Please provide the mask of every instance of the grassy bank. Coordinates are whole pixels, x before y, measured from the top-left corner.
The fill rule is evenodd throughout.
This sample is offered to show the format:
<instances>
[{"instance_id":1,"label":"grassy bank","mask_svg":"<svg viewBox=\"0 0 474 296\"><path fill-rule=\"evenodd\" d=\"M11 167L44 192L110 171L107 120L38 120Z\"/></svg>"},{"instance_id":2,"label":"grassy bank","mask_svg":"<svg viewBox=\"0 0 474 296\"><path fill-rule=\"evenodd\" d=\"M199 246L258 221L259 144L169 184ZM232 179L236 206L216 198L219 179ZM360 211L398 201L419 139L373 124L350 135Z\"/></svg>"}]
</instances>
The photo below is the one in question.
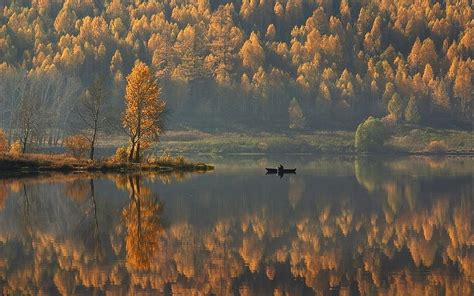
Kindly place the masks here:
<instances>
[{"instance_id":1,"label":"grassy bank","mask_svg":"<svg viewBox=\"0 0 474 296\"><path fill-rule=\"evenodd\" d=\"M273 134L267 133L206 133L199 131L184 131L178 132L174 131L167 134L153 149L157 151L167 151L172 154L199 153L224 154L229 153L305 153L338 154L355 154L354 139L354 131L323 131ZM429 149L430 142L442 140L447 150L435 153L468 154L474 153L474 137L470 131L443 129L437 129L422 127L403 125L393 129L383 151L390 153L428 154L434 152Z\"/></svg>"},{"instance_id":2,"label":"grassy bank","mask_svg":"<svg viewBox=\"0 0 474 296\"><path fill-rule=\"evenodd\" d=\"M146 153L154 155L154 161L142 164L118 163L105 160L98 161L78 160L63 154L64 149L60 147L44 150L45 154L28 154L22 155L0 154L0 174L11 172L33 172L56 171L66 172L79 171L97 172L172 171L203 171L212 170L213 166L183 160L176 155L193 154L227 155L232 154L267 154L292 153L325 154L356 154L354 143L354 131L313 131L272 133L256 132L239 133L219 132L213 133L193 130L191 131L170 131L162 137L160 142L151 147ZM390 135L382 152L393 154L474 154L474 138L471 131L447 129L437 129L407 125L400 125L390 131ZM126 146L128 140L124 137L102 137L99 144L100 158L111 156L119 146ZM430 144L434 141L442 142L444 149L440 151L430 150ZM163 155L170 155L166 159Z\"/></svg>"},{"instance_id":3,"label":"grassy bank","mask_svg":"<svg viewBox=\"0 0 474 296\"><path fill-rule=\"evenodd\" d=\"M177 162L173 162L169 161L165 163L156 162L154 163L142 163L138 164L125 162L121 163L113 162L105 160L94 161L78 159L65 155L28 154L22 154L0 153L0 174L21 173L50 172L74 172L78 171L93 172L129 172L148 171L161 172L180 171L184 172L201 171L206 171L213 170L215 167L202 163L194 163L185 161Z\"/></svg>"},{"instance_id":4,"label":"grassy bank","mask_svg":"<svg viewBox=\"0 0 474 296\"><path fill-rule=\"evenodd\" d=\"M196 131L188 132L171 132L164 136L161 142L153 148L159 151L165 150L172 154L195 153L225 154L228 153L350 153L355 152L354 145L353 132L343 131L322 131L311 133L247 133L243 134L239 133L205 133Z\"/></svg>"},{"instance_id":5,"label":"grassy bank","mask_svg":"<svg viewBox=\"0 0 474 296\"><path fill-rule=\"evenodd\" d=\"M456 154L474 154L474 137L472 131L448 129L438 129L408 125L401 125L396 128L387 142L387 149L397 152L417 154L429 154L434 152L429 149L430 143L436 141L445 143L446 149L445 153Z\"/></svg>"}]
</instances>

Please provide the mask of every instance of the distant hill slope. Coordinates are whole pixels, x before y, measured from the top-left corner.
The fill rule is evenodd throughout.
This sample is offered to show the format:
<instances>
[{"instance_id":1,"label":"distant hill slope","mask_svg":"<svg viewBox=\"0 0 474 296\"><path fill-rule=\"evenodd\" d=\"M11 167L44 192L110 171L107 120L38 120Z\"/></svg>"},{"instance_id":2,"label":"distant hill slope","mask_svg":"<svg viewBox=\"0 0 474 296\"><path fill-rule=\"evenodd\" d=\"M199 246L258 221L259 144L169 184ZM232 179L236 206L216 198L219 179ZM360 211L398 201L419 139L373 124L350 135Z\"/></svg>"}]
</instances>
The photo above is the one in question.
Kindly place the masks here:
<instances>
[{"instance_id":1,"label":"distant hill slope","mask_svg":"<svg viewBox=\"0 0 474 296\"><path fill-rule=\"evenodd\" d=\"M217 0L139 1L35 1L1 1L0 17L0 126L9 130L20 101L40 92L45 99L45 107L38 111L46 118L44 125L67 129L67 117L76 99L99 73L107 78L115 108L121 107L125 79L137 58L150 64L161 84L163 95L173 110L172 123L183 122L204 126L235 125L287 128L292 127L322 128L327 127L353 127L369 115L380 117L388 116L387 120L449 126L470 123L472 119L474 31L471 1L393 1L381 0L339 1L311 0L221 1Z\"/></svg>"}]
</instances>

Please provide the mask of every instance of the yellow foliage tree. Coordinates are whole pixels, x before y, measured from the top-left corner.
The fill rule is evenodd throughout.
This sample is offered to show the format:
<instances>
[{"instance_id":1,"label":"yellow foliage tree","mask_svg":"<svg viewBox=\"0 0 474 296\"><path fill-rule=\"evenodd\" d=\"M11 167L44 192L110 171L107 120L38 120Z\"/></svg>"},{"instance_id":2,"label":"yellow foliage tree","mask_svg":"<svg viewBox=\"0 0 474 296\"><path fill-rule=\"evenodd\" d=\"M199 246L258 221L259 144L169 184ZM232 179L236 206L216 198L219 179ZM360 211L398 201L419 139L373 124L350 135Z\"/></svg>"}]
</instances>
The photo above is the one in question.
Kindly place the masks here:
<instances>
[{"instance_id":1,"label":"yellow foliage tree","mask_svg":"<svg viewBox=\"0 0 474 296\"><path fill-rule=\"evenodd\" d=\"M71 32L74 28L75 23L77 19L77 17L74 11L69 6L68 2L66 2L63 7L58 14L55 20L54 24L54 28L55 28L57 32L66 33Z\"/></svg>"},{"instance_id":2,"label":"yellow foliage tree","mask_svg":"<svg viewBox=\"0 0 474 296\"><path fill-rule=\"evenodd\" d=\"M156 81L153 77L148 66L140 61L137 61L132 71L127 77L127 84L125 98L126 108L123 114L122 122L128 133L130 141L129 161L140 162L140 153L142 149L146 149L164 130L164 123L163 116L166 109L166 103L160 97L160 89Z\"/></svg>"},{"instance_id":3,"label":"yellow foliage tree","mask_svg":"<svg viewBox=\"0 0 474 296\"><path fill-rule=\"evenodd\" d=\"M242 63L244 66L253 70L257 70L260 66L264 65L265 59L265 53L258 36L255 32L252 32L249 38L243 45L239 53L242 60Z\"/></svg>"}]
</instances>

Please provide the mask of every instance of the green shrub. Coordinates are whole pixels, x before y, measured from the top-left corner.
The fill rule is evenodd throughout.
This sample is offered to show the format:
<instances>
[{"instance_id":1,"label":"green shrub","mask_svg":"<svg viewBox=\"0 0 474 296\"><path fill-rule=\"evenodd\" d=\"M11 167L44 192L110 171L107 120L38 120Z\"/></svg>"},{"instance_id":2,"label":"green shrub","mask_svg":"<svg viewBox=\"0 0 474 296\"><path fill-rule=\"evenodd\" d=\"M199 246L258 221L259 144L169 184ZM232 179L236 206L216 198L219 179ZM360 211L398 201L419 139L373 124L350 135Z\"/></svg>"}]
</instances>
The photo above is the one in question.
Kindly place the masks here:
<instances>
[{"instance_id":1,"label":"green shrub","mask_svg":"<svg viewBox=\"0 0 474 296\"><path fill-rule=\"evenodd\" d=\"M369 152L378 151L382 150L383 146L388 134L383 123L378 119L370 117L358 126L355 136L355 147L357 151L362 152Z\"/></svg>"}]
</instances>

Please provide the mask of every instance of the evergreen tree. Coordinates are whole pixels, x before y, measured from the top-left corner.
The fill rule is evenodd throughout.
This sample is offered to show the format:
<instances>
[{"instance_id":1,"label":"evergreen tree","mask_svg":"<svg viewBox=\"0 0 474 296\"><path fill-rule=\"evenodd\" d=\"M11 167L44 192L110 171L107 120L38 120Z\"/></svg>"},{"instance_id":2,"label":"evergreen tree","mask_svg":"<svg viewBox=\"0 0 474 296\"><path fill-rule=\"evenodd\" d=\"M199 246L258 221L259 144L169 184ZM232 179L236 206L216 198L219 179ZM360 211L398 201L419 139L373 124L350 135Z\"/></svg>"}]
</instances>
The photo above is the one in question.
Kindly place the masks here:
<instances>
[{"instance_id":1,"label":"evergreen tree","mask_svg":"<svg viewBox=\"0 0 474 296\"><path fill-rule=\"evenodd\" d=\"M403 112L405 109L405 104L404 102L398 93L394 93L388 105L388 110L389 114L393 116L393 118L397 121L399 121L403 119Z\"/></svg>"},{"instance_id":2,"label":"evergreen tree","mask_svg":"<svg viewBox=\"0 0 474 296\"><path fill-rule=\"evenodd\" d=\"M408 102L405 112L405 117L406 121L412 123L416 124L420 123L421 119L421 117L419 113L416 98L413 96L411 96Z\"/></svg>"},{"instance_id":3,"label":"evergreen tree","mask_svg":"<svg viewBox=\"0 0 474 296\"><path fill-rule=\"evenodd\" d=\"M305 127L305 118L302 110L296 98L293 98L290 102L288 107L289 121L289 128L292 129L301 129Z\"/></svg>"}]
</instances>

